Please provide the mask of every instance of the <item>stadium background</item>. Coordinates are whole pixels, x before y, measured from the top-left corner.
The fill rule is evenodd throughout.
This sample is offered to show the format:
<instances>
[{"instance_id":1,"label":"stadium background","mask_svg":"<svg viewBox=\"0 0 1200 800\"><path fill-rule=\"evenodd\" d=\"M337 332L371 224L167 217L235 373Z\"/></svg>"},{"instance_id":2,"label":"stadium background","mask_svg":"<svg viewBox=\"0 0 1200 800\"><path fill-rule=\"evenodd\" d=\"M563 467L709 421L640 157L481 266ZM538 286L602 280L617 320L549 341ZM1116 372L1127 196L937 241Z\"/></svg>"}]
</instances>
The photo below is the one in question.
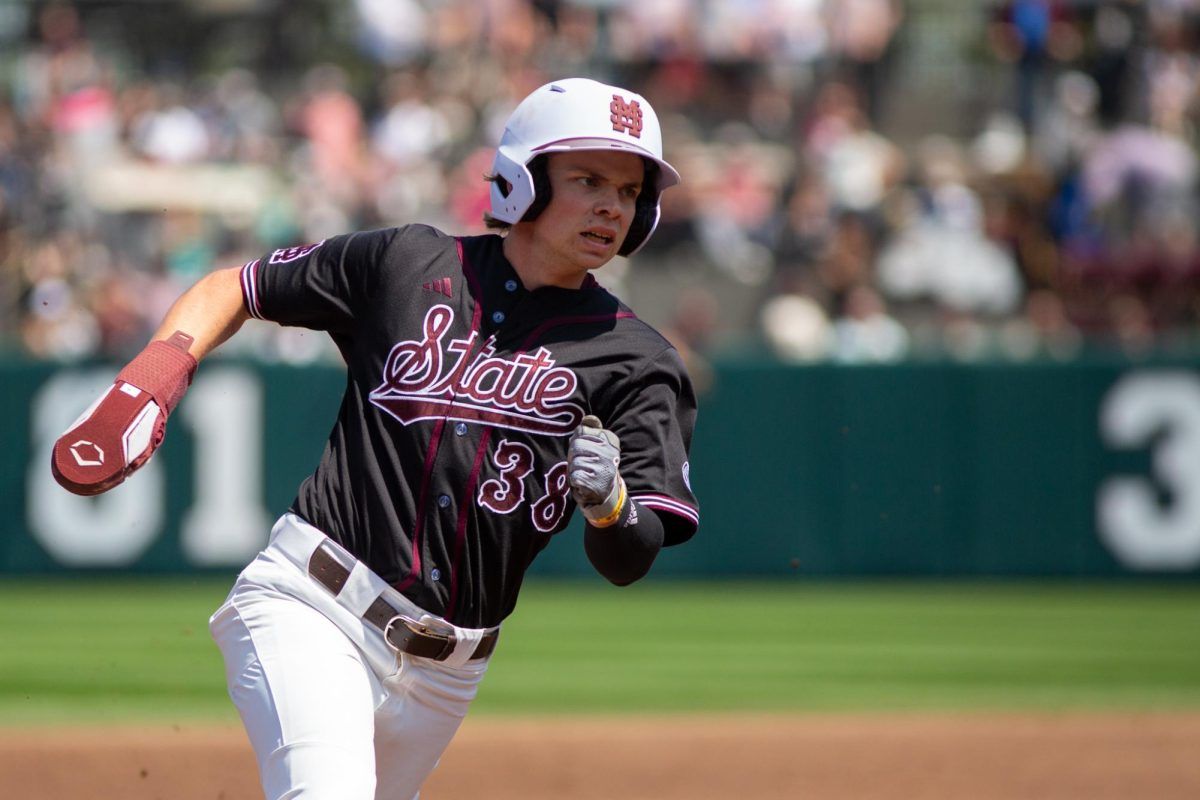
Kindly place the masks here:
<instances>
[{"instance_id":1,"label":"stadium background","mask_svg":"<svg viewBox=\"0 0 1200 800\"><path fill-rule=\"evenodd\" d=\"M202 369L158 458L116 493L91 501L62 494L44 468L50 442L147 337L173 298L206 271L346 230L413 221L478 232L492 147L508 110L534 86L573 73L638 87L656 106L684 186L667 194L661 229L636 259L607 266L600 278L685 352L702 392L692 475L705 512L700 538L663 556L647 584L618 592L591 575L572 531L544 554L469 724L438 779L517 767L483 786L524 796L706 797L737 790L770 797L938 797L1191 797L1200 789L1193 742L1200 699L1200 410L1196 128L1200 104L1200 5L1183 0L957 3L948 0L466 1L145 1L0 4L0 374L3 429L0 561L0 777L40 798L102 786L101 796L240 796L245 760L203 622L319 451L341 389L335 350L321 337L252 323ZM590 766L588 748L622 754L626 770ZM197 732L196 757L162 744L181 730ZM682 742L682 754L642 760L665 739ZM66 761L80 784L63 784L46 765ZM835 775L820 764L850 754L853 764ZM470 788L434 783L432 798Z\"/></svg>"}]
</instances>

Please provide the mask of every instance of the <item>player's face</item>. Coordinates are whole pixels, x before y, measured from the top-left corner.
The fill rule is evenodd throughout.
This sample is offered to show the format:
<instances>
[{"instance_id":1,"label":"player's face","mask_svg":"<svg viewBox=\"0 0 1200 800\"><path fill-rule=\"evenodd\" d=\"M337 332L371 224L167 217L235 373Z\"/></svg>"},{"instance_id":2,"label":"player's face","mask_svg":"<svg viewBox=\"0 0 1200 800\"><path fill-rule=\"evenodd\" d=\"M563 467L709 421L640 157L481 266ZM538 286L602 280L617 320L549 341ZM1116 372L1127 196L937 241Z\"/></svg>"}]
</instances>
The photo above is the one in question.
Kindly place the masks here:
<instances>
[{"instance_id":1,"label":"player's face","mask_svg":"<svg viewBox=\"0 0 1200 800\"><path fill-rule=\"evenodd\" d=\"M551 154L547 164L552 193L550 203L534 222L535 244L563 268L575 271L598 268L616 256L632 222L645 171L641 157L631 153L614 151L568 151Z\"/></svg>"}]
</instances>

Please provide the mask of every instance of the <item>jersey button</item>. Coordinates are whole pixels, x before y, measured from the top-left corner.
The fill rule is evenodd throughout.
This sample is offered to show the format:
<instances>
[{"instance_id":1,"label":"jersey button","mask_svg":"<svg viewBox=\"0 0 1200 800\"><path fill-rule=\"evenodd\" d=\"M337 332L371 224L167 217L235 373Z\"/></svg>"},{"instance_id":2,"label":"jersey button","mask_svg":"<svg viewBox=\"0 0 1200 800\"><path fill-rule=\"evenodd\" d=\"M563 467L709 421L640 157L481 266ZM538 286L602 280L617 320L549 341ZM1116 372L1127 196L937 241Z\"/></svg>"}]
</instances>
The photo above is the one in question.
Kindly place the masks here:
<instances>
[{"instance_id":1,"label":"jersey button","mask_svg":"<svg viewBox=\"0 0 1200 800\"><path fill-rule=\"evenodd\" d=\"M460 436L464 436L467 432L468 428L467 424L463 422L458 422L455 427L455 431L456 435Z\"/></svg>"},{"instance_id":2,"label":"jersey button","mask_svg":"<svg viewBox=\"0 0 1200 800\"><path fill-rule=\"evenodd\" d=\"M516 280L510 279L505 282L504 287L509 293L514 292L518 288L518 284Z\"/></svg>"},{"instance_id":3,"label":"jersey button","mask_svg":"<svg viewBox=\"0 0 1200 800\"><path fill-rule=\"evenodd\" d=\"M500 311L495 311L492 316L492 320L495 324L499 324L503 323L506 318L504 312Z\"/></svg>"},{"instance_id":4,"label":"jersey button","mask_svg":"<svg viewBox=\"0 0 1200 800\"><path fill-rule=\"evenodd\" d=\"M449 495L443 494L437 498L437 503L440 507L444 509L450 506L452 501Z\"/></svg>"}]
</instances>

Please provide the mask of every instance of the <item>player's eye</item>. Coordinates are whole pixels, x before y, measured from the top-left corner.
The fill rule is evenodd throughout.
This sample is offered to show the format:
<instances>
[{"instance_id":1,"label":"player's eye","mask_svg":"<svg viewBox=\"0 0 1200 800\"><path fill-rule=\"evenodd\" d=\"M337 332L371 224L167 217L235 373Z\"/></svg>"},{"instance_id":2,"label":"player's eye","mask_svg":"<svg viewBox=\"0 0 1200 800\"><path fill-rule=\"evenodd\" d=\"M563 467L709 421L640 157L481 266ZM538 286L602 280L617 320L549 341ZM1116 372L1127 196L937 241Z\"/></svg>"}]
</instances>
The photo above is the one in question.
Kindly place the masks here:
<instances>
[{"instance_id":1,"label":"player's eye","mask_svg":"<svg viewBox=\"0 0 1200 800\"><path fill-rule=\"evenodd\" d=\"M630 200L635 200L640 195L641 191L640 187L634 186L627 186L622 188L622 196Z\"/></svg>"}]
</instances>

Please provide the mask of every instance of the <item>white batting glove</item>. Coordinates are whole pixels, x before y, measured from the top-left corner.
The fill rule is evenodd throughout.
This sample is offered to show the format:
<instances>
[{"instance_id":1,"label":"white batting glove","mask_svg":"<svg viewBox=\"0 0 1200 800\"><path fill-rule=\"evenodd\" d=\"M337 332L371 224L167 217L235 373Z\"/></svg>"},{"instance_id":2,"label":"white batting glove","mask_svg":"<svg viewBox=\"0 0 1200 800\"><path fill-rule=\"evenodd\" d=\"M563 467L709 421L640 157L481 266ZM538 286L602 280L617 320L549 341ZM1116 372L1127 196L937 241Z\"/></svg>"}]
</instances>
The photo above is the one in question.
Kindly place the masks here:
<instances>
[{"instance_id":1,"label":"white batting glove","mask_svg":"<svg viewBox=\"0 0 1200 800\"><path fill-rule=\"evenodd\" d=\"M607 527L617 523L627 502L626 486L618 471L620 459L620 443L615 433L605 429L597 417L589 415L584 417L570 439L568 453L568 479L572 495L587 519L594 527Z\"/></svg>"}]
</instances>

